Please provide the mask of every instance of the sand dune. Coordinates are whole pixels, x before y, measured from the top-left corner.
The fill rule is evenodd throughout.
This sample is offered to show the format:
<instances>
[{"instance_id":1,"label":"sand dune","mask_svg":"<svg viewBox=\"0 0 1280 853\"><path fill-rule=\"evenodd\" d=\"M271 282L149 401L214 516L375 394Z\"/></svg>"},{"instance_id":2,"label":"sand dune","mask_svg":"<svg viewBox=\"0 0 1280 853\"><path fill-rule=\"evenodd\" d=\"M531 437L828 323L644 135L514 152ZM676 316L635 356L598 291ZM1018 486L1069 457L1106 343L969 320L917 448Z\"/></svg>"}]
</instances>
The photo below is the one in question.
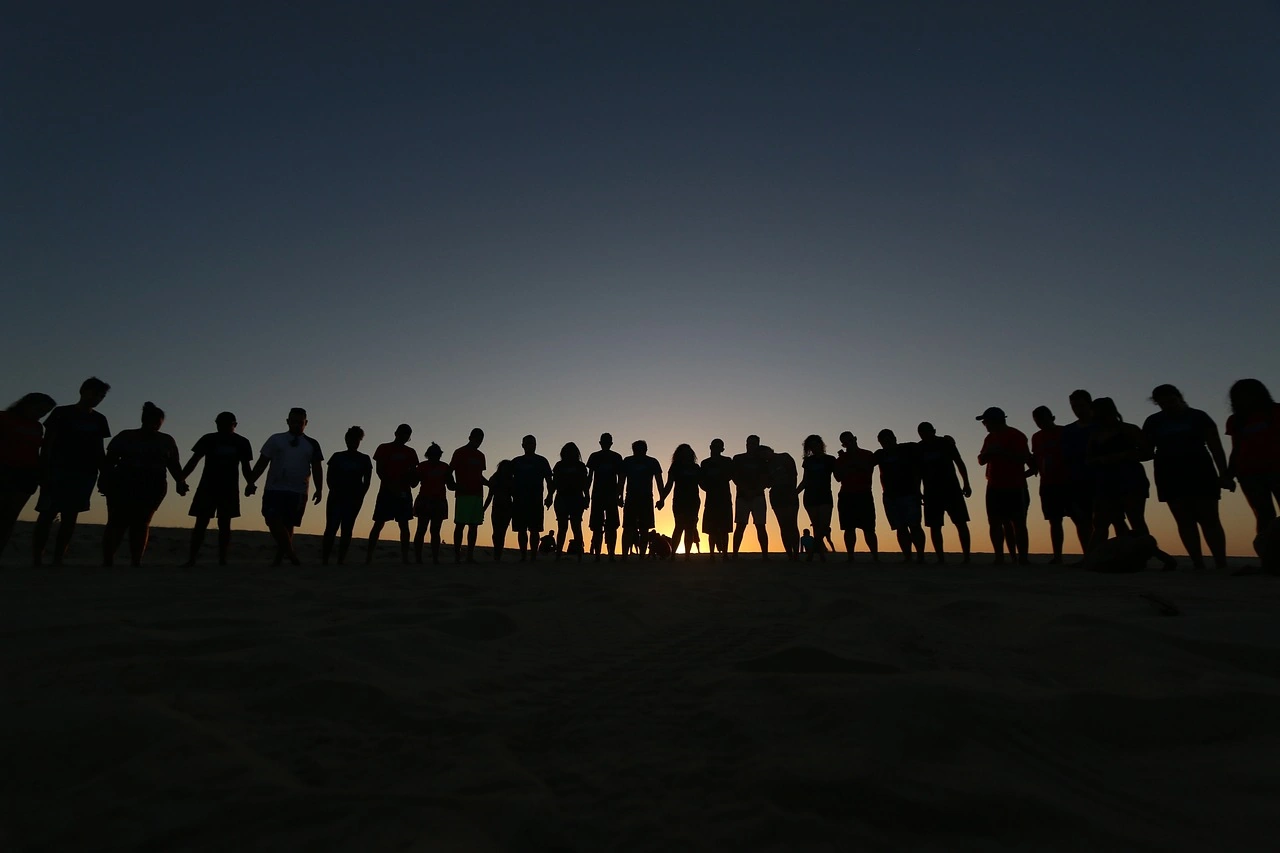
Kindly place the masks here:
<instances>
[{"instance_id":1,"label":"sand dune","mask_svg":"<svg viewBox=\"0 0 1280 853\"><path fill-rule=\"evenodd\" d=\"M3 850L696 850L1274 850L1280 787L1280 586L1271 578L1160 574L1100 576L1063 569L764 563L492 564L401 568L388 544L374 567L265 569L271 546L260 534L240 534L235 566L179 570L186 534L162 531L143 570L94 568L98 530L86 527L69 568L36 571L20 565L26 541L13 542L0 576L4 737L0 846Z\"/></svg>"}]
</instances>

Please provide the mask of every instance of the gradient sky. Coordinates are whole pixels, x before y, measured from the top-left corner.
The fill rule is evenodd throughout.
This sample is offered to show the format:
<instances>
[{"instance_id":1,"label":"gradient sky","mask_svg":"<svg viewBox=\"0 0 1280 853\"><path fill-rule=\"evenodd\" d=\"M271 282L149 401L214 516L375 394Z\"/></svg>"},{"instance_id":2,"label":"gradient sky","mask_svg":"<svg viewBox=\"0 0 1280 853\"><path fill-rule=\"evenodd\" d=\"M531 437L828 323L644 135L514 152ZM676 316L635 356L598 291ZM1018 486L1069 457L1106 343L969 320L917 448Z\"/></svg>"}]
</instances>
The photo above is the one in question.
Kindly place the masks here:
<instances>
[{"instance_id":1,"label":"gradient sky","mask_svg":"<svg viewBox=\"0 0 1280 853\"><path fill-rule=\"evenodd\" d=\"M803 435L852 429L869 448L882 426L910 438L921 419L956 437L976 474L982 408L1000 404L1029 435L1031 408L1044 402L1068 422L1067 394L1077 386L1115 397L1127 420L1142 422L1153 385L1170 381L1223 424L1229 383L1251 375L1280 390L1280 287L1280 7L1271 2L1029 3L897 2L877 3L32 3L11 9L0 42L0 172L4 199L0 254L7 304L0 397L41 390L70 403L82 378L96 373L114 386L102 409L116 431L136 425L143 400L157 402L184 452L228 408L256 448L300 404L327 455L350 424L365 426L367 453L407 420L420 450L434 438L449 451L482 425L491 466L533 432L549 459L570 439L589 452L603 429L625 447L640 437L665 464L676 442L689 441L702 457L717 435L736 453L749 432L798 456ZM1232 553L1248 553L1251 519L1239 494L1223 498ZM1148 513L1163 546L1180 552L1166 508L1153 502ZM189 500L170 495L156 523L185 524ZM979 547L988 548L980 499L971 502ZM1032 511L1033 547L1048 545L1037 504ZM319 532L324 513L310 509L303 531ZM255 498L241 524L262 528Z\"/></svg>"}]
</instances>

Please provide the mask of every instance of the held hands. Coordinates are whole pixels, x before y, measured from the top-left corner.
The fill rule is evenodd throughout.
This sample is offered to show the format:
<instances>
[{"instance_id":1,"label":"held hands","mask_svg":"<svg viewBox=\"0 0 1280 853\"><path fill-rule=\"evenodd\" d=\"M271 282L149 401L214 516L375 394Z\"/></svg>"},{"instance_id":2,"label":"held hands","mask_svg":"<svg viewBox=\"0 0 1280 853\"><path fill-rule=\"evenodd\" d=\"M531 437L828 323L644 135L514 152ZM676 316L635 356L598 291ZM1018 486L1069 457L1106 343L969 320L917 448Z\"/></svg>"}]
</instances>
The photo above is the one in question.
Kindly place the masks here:
<instances>
[{"instance_id":1,"label":"held hands","mask_svg":"<svg viewBox=\"0 0 1280 853\"><path fill-rule=\"evenodd\" d=\"M1220 478L1220 487L1230 492L1236 492L1236 483L1234 478L1229 475L1225 475Z\"/></svg>"},{"instance_id":2,"label":"held hands","mask_svg":"<svg viewBox=\"0 0 1280 853\"><path fill-rule=\"evenodd\" d=\"M543 503L545 508L550 508L553 503L553 496L548 496Z\"/></svg>"},{"instance_id":3,"label":"held hands","mask_svg":"<svg viewBox=\"0 0 1280 853\"><path fill-rule=\"evenodd\" d=\"M665 499L659 499L655 505L656 509L661 510L665 507Z\"/></svg>"},{"instance_id":4,"label":"held hands","mask_svg":"<svg viewBox=\"0 0 1280 853\"><path fill-rule=\"evenodd\" d=\"M245 487L244 492L244 497L250 497L256 493L257 489L256 484L252 483L248 483Z\"/></svg>"},{"instance_id":5,"label":"held hands","mask_svg":"<svg viewBox=\"0 0 1280 853\"><path fill-rule=\"evenodd\" d=\"M972 497L972 489L970 485L966 483L964 486L962 491L964 498L968 499Z\"/></svg>"},{"instance_id":6,"label":"held hands","mask_svg":"<svg viewBox=\"0 0 1280 853\"><path fill-rule=\"evenodd\" d=\"M179 481L175 487L176 491L179 496L185 496L189 491L189 485L184 481Z\"/></svg>"},{"instance_id":7,"label":"held hands","mask_svg":"<svg viewBox=\"0 0 1280 853\"><path fill-rule=\"evenodd\" d=\"M322 495L321 490L317 489L312 499L312 503L315 505L319 505L322 500Z\"/></svg>"}]
</instances>

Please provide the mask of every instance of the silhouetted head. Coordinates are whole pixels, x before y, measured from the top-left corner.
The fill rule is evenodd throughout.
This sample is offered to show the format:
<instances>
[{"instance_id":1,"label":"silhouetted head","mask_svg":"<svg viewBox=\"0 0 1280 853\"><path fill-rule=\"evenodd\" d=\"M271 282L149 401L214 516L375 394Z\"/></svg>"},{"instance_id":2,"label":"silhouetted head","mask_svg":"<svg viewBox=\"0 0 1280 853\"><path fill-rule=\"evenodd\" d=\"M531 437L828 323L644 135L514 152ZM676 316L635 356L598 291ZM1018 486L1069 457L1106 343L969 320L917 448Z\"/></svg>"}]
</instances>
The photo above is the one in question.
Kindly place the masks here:
<instances>
[{"instance_id":1,"label":"silhouetted head","mask_svg":"<svg viewBox=\"0 0 1280 853\"><path fill-rule=\"evenodd\" d=\"M1154 388L1151 394L1151 401L1163 411L1179 411L1187 407L1180 390L1171 384L1163 384Z\"/></svg>"},{"instance_id":2,"label":"silhouetted head","mask_svg":"<svg viewBox=\"0 0 1280 853\"><path fill-rule=\"evenodd\" d=\"M532 435L527 435L523 437L521 446L525 452L525 455L533 455L536 451L537 442L535 437Z\"/></svg>"},{"instance_id":3,"label":"silhouetted head","mask_svg":"<svg viewBox=\"0 0 1280 853\"><path fill-rule=\"evenodd\" d=\"M144 403L141 414L141 427L147 430L158 431L164 422L165 412L149 401Z\"/></svg>"},{"instance_id":4,"label":"silhouetted head","mask_svg":"<svg viewBox=\"0 0 1280 853\"><path fill-rule=\"evenodd\" d=\"M306 409L295 407L290 410L286 420L289 432L298 435L303 433L308 422Z\"/></svg>"},{"instance_id":5,"label":"silhouetted head","mask_svg":"<svg viewBox=\"0 0 1280 853\"><path fill-rule=\"evenodd\" d=\"M9 406L7 411L22 418L32 420L41 420L54 408L56 404L53 398L46 394L35 392L27 394Z\"/></svg>"},{"instance_id":6,"label":"silhouetted head","mask_svg":"<svg viewBox=\"0 0 1280 853\"><path fill-rule=\"evenodd\" d=\"M567 462L580 462L582 457L580 450L575 442L568 442L562 448L560 455L561 460Z\"/></svg>"},{"instance_id":7,"label":"silhouetted head","mask_svg":"<svg viewBox=\"0 0 1280 853\"><path fill-rule=\"evenodd\" d=\"M1274 405L1274 401L1267 387L1261 381L1251 378L1247 378L1236 381L1229 390L1229 400L1233 414L1244 417L1267 411Z\"/></svg>"},{"instance_id":8,"label":"silhouetted head","mask_svg":"<svg viewBox=\"0 0 1280 853\"><path fill-rule=\"evenodd\" d=\"M824 440L818 434L811 434L804 439L802 447L803 455L807 456L825 453L826 446Z\"/></svg>"},{"instance_id":9,"label":"silhouetted head","mask_svg":"<svg viewBox=\"0 0 1280 853\"><path fill-rule=\"evenodd\" d=\"M840 433L839 440L843 448L849 450L857 449L857 439L851 431L846 430Z\"/></svg>"},{"instance_id":10,"label":"silhouetted head","mask_svg":"<svg viewBox=\"0 0 1280 853\"><path fill-rule=\"evenodd\" d=\"M469 435L468 444L473 448L478 448L484 440L484 434L483 430L477 427L472 430Z\"/></svg>"},{"instance_id":11,"label":"silhouetted head","mask_svg":"<svg viewBox=\"0 0 1280 853\"><path fill-rule=\"evenodd\" d=\"M647 453L647 442L643 440L637 440L633 442L632 447L633 453L637 456L644 457Z\"/></svg>"},{"instance_id":12,"label":"silhouetted head","mask_svg":"<svg viewBox=\"0 0 1280 853\"><path fill-rule=\"evenodd\" d=\"M802 534L802 535L806 537L810 535L810 530L806 528L807 529L803 529Z\"/></svg>"},{"instance_id":13,"label":"silhouetted head","mask_svg":"<svg viewBox=\"0 0 1280 853\"><path fill-rule=\"evenodd\" d=\"M1081 389L1072 392L1069 398L1069 403L1073 413L1078 420L1087 423L1093 418L1092 397L1089 391Z\"/></svg>"},{"instance_id":14,"label":"silhouetted head","mask_svg":"<svg viewBox=\"0 0 1280 853\"><path fill-rule=\"evenodd\" d=\"M936 430L932 424L928 422L921 422L918 426L917 430L919 437L923 440L928 440L936 437Z\"/></svg>"},{"instance_id":15,"label":"silhouetted head","mask_svg":"<svg viewBox=\"0 0 1280 853\"><path fill-rule=\"evenodd\" d=\"M215 425L218 431L222 433L234 433L238 424L236 417L233 413L225 411L218 414L215 419Z\"/></svg>"},{"instance_id":16,"label":"silhouetted head","mask_svg":"<svg viewBox=\"0 0 1280 853\"><path fill-rule=\"evenodd\" d=\"M715 456L722 454L725 448L725 444L722 439L716 438L711 441L709 449L712 455Z\"/></svg>"},{"instance_id":17,"label":"silhouetted head","mask_svg":"<svg viewBox=\"0 0 1280 853\"><path fill-rule=\"evenodd\" d=\"M1006 413L999 407L988 407L981 415L976 416L976 420L981 421L989 432L995 431L1004 428L1007 423Z\"/></svg>"},{"instance_id":18,"label":"silhouetted head","mask_svg":"<svg viewBox=\"0 0 1280 853\"><path fill-rule=\"evenodd\" d=\"M609 450L613 444L613 438L611 434L607 432L601 434L599 441L600 447L604 450Z\"/></svg>"},{"instance_id":19,"label":"silhouetted head","mask_svg":"<svg viewBox=\"0 0 1280 853\"><path fill-rule=\"evenodd\" d=\"M407 442L412 437L412 428L407 424L401 423L396 429L394 434L396 442L403 444Z\"/></svg>"},{"instance_id":20,"label":"silhouetted head","mask_svg":"<svg viewBox=\"0 0 1280 853\"><path fill-rule=\"evenodd\" d=\"M877 435L878 441L883 448L888 448L896 446L898 442L894 433L889 429L882 429Z\"/></svg>"},{"instance_id":21,"label":"silhouetted head","mask_svg":"<svg viewBox=\"0 0 1280 853\"><path fill-rule=\"evenodd\" d=\"M676 447L671 459L671 466L696 464L697 460L696 453L689 444L683 443Z\"/></svg>"},{"instance_id":22,"label":"silhouetted head","mask_svg":"<svg viewBox=\"0 0 1280 853\"><path fill-rule=\"evenodd\" d=\"M90 377L84 381L80 387L80 405L94 408L102 402L110 389L110 385L96 377Z\"/></svg>"},{"instance_id":23,"label":"silhouetted head","mask_svg":"<svg viewBox=\"0 0 1280 853\"><path fill-rule=\"evenodd\" d=\"M1100 397L1092 401L1092 412L1095 422L1104 425L1112 425L1122 422L1122 418L1112 398L1108 397Z\"/></svg>"},{"instance_id":24,"label":"silhouetted head","mask_svg":"<svg viewBox=\"0 0 1280 853\"><path fill-rule=\"evenodd\" d=\"M439 461L442 457L443 450L437 443L432 442L425 451L425 457L431 461Z\"/></svg>"},{"instance_id":25,"label":"silhouetted head","mask_svg":"<svg viewBox=\"0 0 1280 853\"><path fill-rule=\"evenodd\" d=\"M759 450L760 444L760 440L759 436L753 434L746 437L745 446L747 451L753 453Z\"/></svg>"},{"instance_id":26,"label":"silhouetted head","mask_svg":"<svg viewBox=\"0 0 1280 853\"><path fill-rule=\"evenodd\" d=\"M349 450L355 451L359 446L364 437L365 433L361 427L352 425L346 432L344 438L346 446Z\"/></svg>"},{"instance_id":27,"label":"silhouetted head","mask_svg":"<svg viewBox=\"0 0 1280 853\"><path fill-rule=\"evenodd\" d=\"M1032 413L1033 420L1039 429L1047 429L1053 426L1055 422L1055 417L1050 409L1046 406L1041 405L1035 408Z\"/></svg>"}]
</instances>

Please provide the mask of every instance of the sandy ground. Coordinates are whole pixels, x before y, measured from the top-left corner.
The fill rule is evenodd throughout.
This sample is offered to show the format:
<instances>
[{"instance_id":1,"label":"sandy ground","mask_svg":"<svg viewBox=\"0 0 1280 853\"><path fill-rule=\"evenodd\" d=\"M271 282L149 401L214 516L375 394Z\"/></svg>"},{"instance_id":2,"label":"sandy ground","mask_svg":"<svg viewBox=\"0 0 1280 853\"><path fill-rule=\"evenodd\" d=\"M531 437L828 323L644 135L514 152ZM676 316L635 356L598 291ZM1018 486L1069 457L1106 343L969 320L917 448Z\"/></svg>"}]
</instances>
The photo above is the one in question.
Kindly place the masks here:
<instances>
[{"instance_id":1,"label":"sandy ground","mask_svg":"<svg viewBox=\"0 0 1280 853\"><path fill-rule=\"evenodd\" d=\"M144 569L94 567L99 529L84 528L69 568L25 568L25 528L11 545L0 578L1 849L173 851L483 850L1265 850L1280 833L1280 580L1162 573L1105 577L1042 565L1026 568L761 563L513 563L401 568L388 544L374 567L265 569L270 547L262 534L238 534L236 566L179 570L186 532L161 530Z\"/></svg>"}]
</instances>

